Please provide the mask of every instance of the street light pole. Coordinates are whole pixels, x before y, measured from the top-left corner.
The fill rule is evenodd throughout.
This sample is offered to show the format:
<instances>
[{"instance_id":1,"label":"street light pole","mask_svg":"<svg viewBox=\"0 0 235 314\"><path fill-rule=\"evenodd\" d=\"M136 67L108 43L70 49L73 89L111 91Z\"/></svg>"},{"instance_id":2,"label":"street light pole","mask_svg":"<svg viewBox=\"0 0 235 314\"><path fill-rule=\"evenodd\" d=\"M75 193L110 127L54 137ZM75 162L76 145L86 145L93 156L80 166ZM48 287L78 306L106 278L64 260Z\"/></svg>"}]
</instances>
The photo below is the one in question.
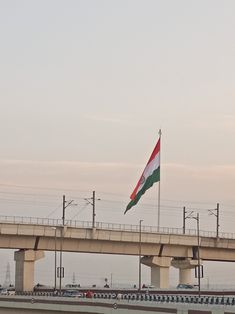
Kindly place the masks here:
<instances>
[{"instance_id":1,"label":"street light pole","mask_svg":"<svg viewBox=\"0 0 235 314\"><path fill-rule=\"evenodd\" d=\"M55 276L54 281L55 279L54 287L55 285L55 292L57 288L57 237L56 230L57 230L55 227Z\"/></svg>"},{"instance_id":2,"label":"street light pole","mask_svg":"<svg viewBox=\"0 0 235 314\"><path fill-rule=\"evenodd\" d=\"M195 219L197 222L197 265L195 269L195 275L198 280L198 294L199 298L201 294L201 277L203 277L203 268L201 268L200 261L200 232L199 223L200 221L199 214L198 212L196 216L192 216L193 212L194 211L191 211L189 216L185 217L191 219ZM202 274L201 276L201 272L202 270Z\"/></svg>"},{"instance_id":3,"label":"street light pole","mask_svg":"<svg viewBox=\"0 0 235 314\"><path fill-rule=\"evenodd\" d=\"M73 201L73 200L67 202L65 198L65 195L63 195L62 212L62 223L60 237L60 259L59 276L59 286L60 296L62 293L62 278L64 278L64 267L62 267L62 251L63 235L65 223L65 209L74 202ZM74 204L72 205L76 205L78 204Z\"/></svg>"},{"instance_id":4,"label":"street light pole","mask_svg":"<svg viewBox=\"0 0 235 314\"><path fill-rule=\"evenodd\" d=\"M54 272L54 291L56 291L57 287L57 236L56 232L57 228L56 227L52 227L52 228L55 232L54 237L54 244L55 242L54 251L54 269L55 267Z\"/></svg>"},{"instance_id":5,"label":"street light pole","mask_svg":"<svg viewBox=\"0 0 235 314\"><path fill-rule=\"evenodd\" d=\"M63 230L65 223L65 210L66 206L65 203L66 205L65 195L63 195L62 210L62 226L60 232L60 259L59 276L59 286L60 296L62 293L62 250L63 234Z\"/></svg>"},{"instance_id":6,"label":"street light pole","mask_svg":"<svg viewBox=\"0 0 235 314\"><path fill-rule=\"evenodd\" d=\"M141 252L142 236L142 224L143 220L140 220L139 223L139 293L141 290Z\"/></svg>"},{"instance_id":7,"label":"street light pole","mask_svg":"<svg viewBox=\"0 0 235 314\"><path fill-rule=\"evenodd\" d=\"M198 252L197 256L198 254L198 294L200 298L201 288L201 274L200 257L200 242L199 225L199 213L197 213L197 215L195 219L197 220L197 240Z\"/></svg>"},{"instance_id":8,"label":"street light pole","mask_svg":"<svg viewBox=\"0 0 235 314\"><path fill-rule=\"evenodd\" d=\"M58 274L59 280L59 290L61 296L62 290L62 249L63 233L63 225L60 230L60 265Z\"/></svg>"}]
</instances>

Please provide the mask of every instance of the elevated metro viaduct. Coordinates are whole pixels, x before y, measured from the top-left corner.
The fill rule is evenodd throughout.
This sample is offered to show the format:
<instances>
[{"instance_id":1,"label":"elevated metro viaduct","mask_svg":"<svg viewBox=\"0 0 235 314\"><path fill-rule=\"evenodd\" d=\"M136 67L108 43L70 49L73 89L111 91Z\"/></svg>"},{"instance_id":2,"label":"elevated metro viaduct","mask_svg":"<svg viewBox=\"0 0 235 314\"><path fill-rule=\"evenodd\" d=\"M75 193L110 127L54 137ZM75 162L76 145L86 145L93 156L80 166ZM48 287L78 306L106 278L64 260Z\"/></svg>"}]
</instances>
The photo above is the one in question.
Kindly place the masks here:
<instances>
[{"instance_id":1,"label":"elevated metro viaduct","mask_svg":"<svg viewBox=\"0 0 235 314\"><path fill-rule=\"evenodd\" d=\"M44 251L54 251L56 246L60 249L60 242L62 245L62 251L69 252L77 252L107 254L134 255L138 256L140 247L140 233L139 226L131 225L124 225L108 223L101 223L97 222L95 228L92 227L90 222L72 221L67 221L63 227L61 220L37 218L17 217L0 217L0 248L5 249L18 249L15 253L16 270L15 279L16 291L29 291L33 289L34 283L34 265L36 260L44 257ZM169 267L173 266L179 269L179 283L191 283L191 269L195 267L198 263L198 238L195 230L186 230L186 234L182 234L182 229L173 228L161 228L142 226L141 235L141 262L151 268L151 284L159 288L169 288ZM213 232L206 232L200 231L200 264L204 261L235 261L235 234L229 234L221 233L218 239Z\"/></svg>"}]
</instances>

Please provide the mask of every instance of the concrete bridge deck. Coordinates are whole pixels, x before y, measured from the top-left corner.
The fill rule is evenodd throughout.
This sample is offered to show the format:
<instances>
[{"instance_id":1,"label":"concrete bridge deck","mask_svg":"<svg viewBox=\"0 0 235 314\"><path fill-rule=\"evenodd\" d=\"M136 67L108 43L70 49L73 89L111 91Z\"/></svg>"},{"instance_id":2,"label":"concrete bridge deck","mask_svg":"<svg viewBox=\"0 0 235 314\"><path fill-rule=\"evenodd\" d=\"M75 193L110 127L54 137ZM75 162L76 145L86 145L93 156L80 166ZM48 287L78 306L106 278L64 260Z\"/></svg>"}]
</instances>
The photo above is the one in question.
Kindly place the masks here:
<instances>
[{"instance_id":1,"label":"concrete bridge deck","mask_svg":"<svg viewBox=\"0 0 235 314\"><path fill-rule=\"evenodd\" d=\"M0 216L0 248L30 250L55 251L55 241L57 241L57 250L62 239L62 250L69 252L79 252L109 254L139 255L139 226L96 222L96 228L92 228L91 222L77 221L66 221L64 227L61 220L26 217L18 217ZM178 258L189 258L196 259L198 242L196 230L188 229L184 235L181 228L159 228L148 226L143 226L141 238L141 255L146 256L152 256ZM208 231L200 231L200 257L202 260L217 261L235 261L235 234L231 233L220 233L220 237L216 239L216 234Z\"/></svg>"}]
</instances>

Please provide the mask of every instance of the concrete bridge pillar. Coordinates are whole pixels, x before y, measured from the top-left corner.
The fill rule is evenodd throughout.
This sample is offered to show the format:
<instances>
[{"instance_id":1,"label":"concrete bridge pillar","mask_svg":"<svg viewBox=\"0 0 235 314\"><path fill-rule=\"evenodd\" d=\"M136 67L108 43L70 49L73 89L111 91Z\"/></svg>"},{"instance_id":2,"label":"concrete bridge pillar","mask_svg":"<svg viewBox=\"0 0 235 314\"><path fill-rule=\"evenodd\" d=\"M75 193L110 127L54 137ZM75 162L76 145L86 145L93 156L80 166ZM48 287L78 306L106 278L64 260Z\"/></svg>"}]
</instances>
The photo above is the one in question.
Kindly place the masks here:
<instances>
[{"instance_id":1,"label":"concrete bridge pillar","mask_svg":"<svg viewBox=\"0 0 235 314\"><path fill-rule=\"evenodd\" d=\"M197 266L198 262L197 260L189 259L191 258L187 258L185 259L174 259L171 261L171 265L174 267L179 269L179 284L192 284L191 269L195 268Z\"/></svg>"},{"instance_id":2,"label":"concrete bridge pillar","mask_svg":"<svg viewBox=\"0 0 235 314\"><path fill-rule=\"evenodd\" d=\"M15 272L15 289L17 292L24 291L32 291L34 286L34 265L35 261L44 257L44 252L42 251L26 250L19 250L14 253L14 259L16 263Z\"/></svg>"},{"instance_id":3,"label":"concrete bridge pillar","mask_svg":"<svg viewBox=\"0 0 235 314\"><path fill-rule=\"evenodd\" d=\"M190 284L192 283L191 270L192 269L179 269L179 283L184 284L188 284L186 283Z\"/></svg>"},{"instance_id":4,"label":"concrete bridge pillar","mask_svg":"<svg viewBox=\"0 0 235 314\"><path fill-rule=\"evenodd\" d=\"M146 257L146 256L141 259L141 263L150 267L151 267L151 285L155 286L157 288L161 288L165 289L169 288L169 268L171 264L171 258L167 257L162 257L152 256Z\"/></svg>"}]
</instances>

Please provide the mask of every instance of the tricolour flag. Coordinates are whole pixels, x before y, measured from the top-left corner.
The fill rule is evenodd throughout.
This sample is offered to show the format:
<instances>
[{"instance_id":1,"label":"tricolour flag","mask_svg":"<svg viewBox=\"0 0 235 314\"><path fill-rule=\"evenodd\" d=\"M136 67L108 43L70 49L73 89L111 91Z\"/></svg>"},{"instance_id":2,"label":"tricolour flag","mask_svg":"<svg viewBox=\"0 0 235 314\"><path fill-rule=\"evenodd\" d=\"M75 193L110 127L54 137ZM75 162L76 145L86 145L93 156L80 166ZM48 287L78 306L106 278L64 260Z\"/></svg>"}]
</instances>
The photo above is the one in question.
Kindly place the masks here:
<instances>
[{"instance_id":1,"label":"tricolour flag","mask_svg":"<svg viewBox=\"0 0 235 314\"><path fill-rule=\"evenodd\" d=\"M160 137L154 149L144 170L133 192L130 197L131 200L129 204L128 204L124 214L129 210L135 205L137 204L143 194L156 182L160 181Z\"/></svg>"}]
</instances>

